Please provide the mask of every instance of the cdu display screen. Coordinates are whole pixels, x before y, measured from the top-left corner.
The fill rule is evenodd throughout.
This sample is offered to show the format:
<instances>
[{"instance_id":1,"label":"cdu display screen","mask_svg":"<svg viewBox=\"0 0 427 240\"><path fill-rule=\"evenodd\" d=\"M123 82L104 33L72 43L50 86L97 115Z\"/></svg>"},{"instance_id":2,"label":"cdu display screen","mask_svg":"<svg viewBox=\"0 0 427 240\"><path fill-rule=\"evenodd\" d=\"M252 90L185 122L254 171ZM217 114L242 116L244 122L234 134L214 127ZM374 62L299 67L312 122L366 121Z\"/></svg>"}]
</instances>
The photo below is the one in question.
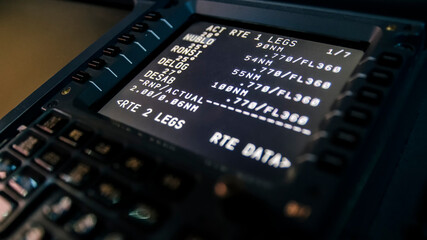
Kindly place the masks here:
<instances>
[{"instance_id":1,"label":"cdu display screen","mask_svg":"<svg viewBox=\"0 0 427 240\"><path fill-rule=\"evenodd\" d=\"M331 106L363 56L363 51L314 41L208 22L200 21L190 26L147 65L122 89L99 110L101 114L139 130L165 140L200 155L234 168L256 174L268 178L283 175L284 169L289 168L316 132L322 119L330 110Z\"/></svg>"}]
</instances>

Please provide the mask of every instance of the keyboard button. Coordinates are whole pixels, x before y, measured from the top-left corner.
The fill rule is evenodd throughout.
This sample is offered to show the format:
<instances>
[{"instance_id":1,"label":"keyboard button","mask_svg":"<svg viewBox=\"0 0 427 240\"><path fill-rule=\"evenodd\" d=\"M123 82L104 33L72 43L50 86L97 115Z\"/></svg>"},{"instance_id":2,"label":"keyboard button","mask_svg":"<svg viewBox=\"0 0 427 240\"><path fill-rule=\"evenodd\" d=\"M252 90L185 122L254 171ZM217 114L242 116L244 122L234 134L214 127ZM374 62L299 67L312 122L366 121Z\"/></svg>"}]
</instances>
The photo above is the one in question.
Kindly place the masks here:
<instances>
[{"instance_id":1,"label":"keyboard button","mask_svg":"<svg viewBox=\"0 0 427 240\"><path fill-rule=\"evenodd\" d=\"M371 115L369 111L359 108L355 107L351 107L351 108L347 110L344 116L344 120L351 123L359 125L368 125L371 119Z\"/></svg>"},{"instance_id":2,"label":"keyboard button","mask_svg":"<svg viewBox=\"0 0 427 240\"><path fill-rule=\"evenodd\" d=\"M45 217L51 221L53 222L57 222L63 220L69 213L73 205L73 202L71 198L67 196L63 196L51 204L43 206L42 211Z\"/></svg>"},{"instance_id":3,"label":"keyboard button","mask_svg":"<svg viewBox=\"0 0 427 240\"><path fill-rule=\"evenodd\" d=\"M117 38L118 42L125 44L129 44L133 42L135 40L135 36L131 34L125 34L121 35L119 38L118 36L118 40Z\"/></svg>"},{"instance_id":4,"label":"keyboard button","mask_svg":"<svg viewBox=\"0 0 427 240\"><path fill-rule=\"evenodd\" d=\"M317 166L321 169L328 172L335 174L340 174L344 169L346 165L346 160L342 157L336 154L332 153L325 153L320 156L318 163L317 161Z\"/></svg>"},{"instance_id":5,"label":"keyboard button","mask_svg":"<svg viewBox=\"0 0 427 240\"><path fill-rule=\"evenodd\" d=\"M393 75L391 72L378 69L375 69L369 73L367 80L372 83L383 86L387 86L387 85L391 84L391 83L393 79Z\"/></svg>"},{"instance_id":6,"label":"keyboard button","mask_svg":"<svg viewBox=\"0 0 427 240\"><path fill-rule=\"evenodd\" d=\"M0 180L4 180L20 166L20 161L9 154L5 152L1 153L0 154Z\"/></svg>"},{"instance_id":7,"label":"keyboard button","mask_svg":"<svg viewBox=\"0 0 427 240\"><path fill-rule=\"evenodd\" d=\"M125 175L135 179L140 179L147 178L153 171L156 165L154 160L150 157L142 155L140 155L132 154L122 160L120 160L119 167L120 169Z\"/></svg>"},{"instance_id":8,"label":"keyboard button","mask_svg":"<svg viewBox=\"0 0 427 240\"><path fill-rule=\"evenodd\" d=\"M85 82L91 78L90 74L84 71L80 71L71 76L71 78L75 81L80 83L84 83Z\"/></svg>"},{"instance_id":9,"label":"keyboard button","mask_svg":"<svg viewBox=\"0 0 427 240\"><path fill-rule=\"evenodd\" d=\"M144 31L148 30L148 24L144 23L137 23L132 26L132 30L136 32L146 32Z\"/></svg>"},{"instance_id":10,"label":"keyboard button","mask_svg":"<svg viewBox=\"0 0 427 240\"><path fill-rule=\"evenodd\" d=\"M140 203L136 205L129 209L128 213L128 217L133 221L144 226L151 227L159 223L160 217L159 211L153 206L144 203Z\"/></svg>"},{"instance_id":11,"label":"keyboard button","mask_svg":"<svg viewBox=\"0 0 427 240\"><path fill-rule=\"evenodd\" d=\"M83 214L67 224L67 228L73 233L79 236L84 236L88 235L93 232L96 227L98 222L98 218L95 214L91 213L85 213L87 214Z\"/></svg>"},{"instance_id":12,"label":"keyboard button","mask_svg":"<svg viewBox=\"0 0 427 240\"><path fill-rule=\"evenodd\" d=\"M360 89L357 96L358 100L359 100L366 103L376 105L380 104L382 99L382 93L379 91L375 89L364 87Z\"/></svg>"},{"instance_id":13,"label":"keyboard button","mask_svg":"<svg viewBox=\"0 0 427 240\"><path fill-rule=\"evenodd\" d=\"M2 193L0 193L0 224L4 222L11 214L15 208L17 206L15 202L13 201L8 197Z\"/></svg>"},{"instance_id":14,"label":"keyboard button","mask_svg":"<svg viewBox=\"0 0 427 240\"><path fill-rule=\"evenodd\" d=\"M80 187L85 185L93 178L94 178L95 173L95 169L91 166L87 164L82 162L77 162L79 163L74 164L70 167L67 168L64 172L59 174L60 179L64 180L63 181L76 187Z\"/></svg>"},{"instance_id":15,"label":"keyboard button","mask_svg":"<svg viewBox=\"0 0 427 240\"><path fill-rule=\"evenodd\" d=\"M36 126L40 129L50 134L54 134L56 133L65 126L68 121L68 119L56 113L51 113L41 120Z\"/></svg>"},{"instance_id":16,"label":"keyboard button","mask_svg":"<svg viewBox=\"0 0 427 240\"><path fill-rule=\"evenodd\" d=\"M30 157L31 156L38 150L43 146L44 142L41 138L32 133L26 133L17 140L11 147L22 155L26 157Z\"/></svg>"},{"instance_id":17,"label":"keyboard button","mask_svg":"<svg viewBox=\"0 0 427 240\"><path fill-rule=\"evenodd\" d=\"M358 137L355 133L345 130L339 130L335 132L332 138L332 142L338 145L346 147L355 147L358 141Z\"/></svg>"},{"instance_id":18,"label":"keyboard button","mask_svg":"<svg viewBox=\"0 0 427 240\"><path fill-rule=\"evenodd\" d=\"M45 150L37 157L34 160L36 164L37 164L44 169L49 172L53 172L55 170L67 159L68 159L68 154L56 147L52 146L50 146Z\"/></svg>"},{"instance_id":19,"label":"keyboard button","mask_svg":"<svg viewBox=\"0 0 427 240\"><path fill-rule=\"evenodd\" d=\"M179 198L188 193L188 192L193 184L193 183L192 179L188 176L182 173L172 169L167 168L163 168L160 172L157 177L157 183L160 187L163 190L170 196L172 197Z\"/></svg>"},{"instance_id":20,"label":"keyboard button","mask_svg":"<svg viewBox=\"0 0 427 240\"><path fill-rule=\"evenodd\" d=\"M88 63L88 66L91 68L98 70L105 66L106 64L105 60L98 58L96 59L94 59Z\"/></svg>"},{"instance_id":21,"label":"keyboard button","mask_svg":"<svg viewBox=\"0 0 427 240\"><path fill-rule=\"evenodd\" d=\"M123 196L122 192L124 188L119 186L119 185L107 180L101 180L101 181L88 191L88 194L104 204L109 207L117 205L121 203L122 201Z\"/></svg>"},{"instance_id":22,"label":"keyboard button","mask_svg":"<svg viewBox=\"0 0 427 240\"><path fill-rule=\"evenodd\" d=\"M144 18L145 20L154 21L158 21L161 17L160 13L156 12L150 12L146 14L145 13Z\"/></svg>"},{"instance_id":23,"label":"keyboard button","mask_svg":"<svg viewBox=\"0 0 427 240\"><path fill-rule=\"evenodd\" d=\"M43 177L39 174L28 168L27 168L25 169L24 169L20 172L12 176L8 183L9 187L12 189L22 197L27 197L33 192L41 185L43 181Z\"/></svg>"},{"instance_id":24,"label":"keyboard button","mask_svg":"<svg viewBox=\"0 0 427 240\"><path fill-rule=\"evenodd\" d=\"M22 237L22 240L46 240L48 239L48 235L45 229L45 228L40 225L36 225L29 228L29 229L25 231Z\"/></svg>"},{"instance_id":25,"label":"keyboard button","mask_svg":"<svg viewBox=\"0 0 427 240\"><path fill-rule=\"evenodd\" d=\"M73 147L78 147L82 145L89 138L90 132L90 131L82 127L77 125L74 125L70 127L58 138L62 141Z\"/></svg>"},{"instance_id":26,"label":"keyboard button","mask_svg":"<svg viewBox=\"0 0 427 240\"><path fill-rule=\"evenodd\" d=\"M399 68L401 65L403 61L403 59L400 55L392 53L384 53L380 55L378 59L378 64L386 67L397 68Z\"/></svg>"},{"instance_id":27,"label":"keyboard button","mask_svg":"<svg viewBox=\"0 0 427 240\"><path fill-rule=\"evenodd\" d=\"M106 139L98 137L83 151L88 155L99 159L104 159L110 156L119 148L118 144Z\"/></svg>"},{"instance_id":28,"label":"keyboard button","mask_svg":"<svg viewBox=\"0 0 427 240\"><path fill-rule=\"evenodd\" d=\"M118 47L114 46L109 46L111 47L108 47L104 49L103 48L103 53L104 55L114 57L118 55L121 51L122 50Z\"/></svg>"}]
</instances>

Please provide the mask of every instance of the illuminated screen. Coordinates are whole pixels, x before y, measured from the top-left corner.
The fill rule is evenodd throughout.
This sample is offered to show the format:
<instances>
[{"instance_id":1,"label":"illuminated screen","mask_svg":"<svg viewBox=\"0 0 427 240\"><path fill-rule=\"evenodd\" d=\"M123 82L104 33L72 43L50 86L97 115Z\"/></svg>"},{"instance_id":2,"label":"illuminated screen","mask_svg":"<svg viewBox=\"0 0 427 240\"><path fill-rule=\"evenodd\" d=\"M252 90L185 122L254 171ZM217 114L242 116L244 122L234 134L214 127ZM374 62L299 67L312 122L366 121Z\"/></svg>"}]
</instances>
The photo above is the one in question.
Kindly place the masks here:
<instances>
[{"instance_id":1,"label":"illuminated screen","mask_svg":"<svg viewBox=\"0 0 427 240\"><path fill-rule=\"evenodd\" d=\"M307 40L208 22L196 22L189 27L148 64L122 89L99 110L100 114L167 141L212 160L234 168L269 178L283 175L284 169L289 168L318 129L320 123L362 57L364 51Z\"/></svg>"}]
</instances>

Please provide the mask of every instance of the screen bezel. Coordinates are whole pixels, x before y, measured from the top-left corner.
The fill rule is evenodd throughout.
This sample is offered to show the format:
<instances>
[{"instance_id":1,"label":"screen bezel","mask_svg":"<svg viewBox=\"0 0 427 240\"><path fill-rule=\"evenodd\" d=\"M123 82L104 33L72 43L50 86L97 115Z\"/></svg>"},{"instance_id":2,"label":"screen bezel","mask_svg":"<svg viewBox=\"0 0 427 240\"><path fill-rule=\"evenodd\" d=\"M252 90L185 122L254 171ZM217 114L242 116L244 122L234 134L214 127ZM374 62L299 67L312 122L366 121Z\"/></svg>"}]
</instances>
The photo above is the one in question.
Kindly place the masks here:
<instances>
[{"instance_id":1,"label":"screen bezel","mask_svg":"<svg viewBox=\"0 0 427 240\"><path fill-rule=\"evenodd\" d=\"M175 40L193 24L197 22L205 22L221 24L227 26L240 28L278 35L301 39L311 41L337 46L351 48L363 51L365 53L369 47L369 43L365 41L356 42L347 40L339 39L324 35L293 31L281 28L262 25L258 25L236 20L236 21L197 14L194 14L189 17L185 23L155 49L139 64L135 67L111 90L96 100L93 104L88 107L90 111L96 114L96 116L119 124L131 129L135 133L139 135L144 134L151 136L151 135L141 130L136 129L102 114L98 113L100 109L129 83L139 73ZM249 171L244 173L244 174L272 182L278 180L257 174L251 171ZM301 148L303 149L312 144L313 140L311 139ZM321 130L321 126L317 126L312 135ZM190 149L179 147L185 151L194 154ZM176 145L167 140L156 137L173 145ZM239 169L233 168L232 171L243 172ZM202 158L208 159L208 156L198 155ZM283 175L285 175L288 169L283 169ZM356 65L353 72L357 69Z\"/></svg>"}]
</instances>

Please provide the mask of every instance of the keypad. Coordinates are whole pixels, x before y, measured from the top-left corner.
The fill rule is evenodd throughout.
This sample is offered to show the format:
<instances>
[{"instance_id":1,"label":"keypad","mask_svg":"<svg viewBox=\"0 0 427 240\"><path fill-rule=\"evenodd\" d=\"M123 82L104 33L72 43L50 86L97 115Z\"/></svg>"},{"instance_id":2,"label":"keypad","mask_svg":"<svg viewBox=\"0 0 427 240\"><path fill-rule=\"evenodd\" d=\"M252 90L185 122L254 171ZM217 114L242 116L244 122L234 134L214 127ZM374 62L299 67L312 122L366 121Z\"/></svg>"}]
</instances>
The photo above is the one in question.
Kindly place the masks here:
<instances>
[{"instance_id":1,"label":"keypad","mask_svg":"<svg viewBox=\"0 0 427 240\"><path fill-rule=\"evenodd\" d=\"M13 239L52 239L58 232L65 239L91 239L96 236L96 239L128 239L128 233L124 234L121 228L112 224L116 219L125 223L136 232L154 231L170 216L171 209L166 202L177 203L187 196L194 184L194 178L182 171L160 163L161 159L156 159L145 153L129 149L123 144L101 135L97 131L55 110L51 110L20 134L0 152L0 180L4 181L6 192L0 192L0 228L4 221L15 216L30 205L34 207L25 212L39 221L26 221L26 225L17 224L18 228Z\"/></svg>"}]
</instances>

